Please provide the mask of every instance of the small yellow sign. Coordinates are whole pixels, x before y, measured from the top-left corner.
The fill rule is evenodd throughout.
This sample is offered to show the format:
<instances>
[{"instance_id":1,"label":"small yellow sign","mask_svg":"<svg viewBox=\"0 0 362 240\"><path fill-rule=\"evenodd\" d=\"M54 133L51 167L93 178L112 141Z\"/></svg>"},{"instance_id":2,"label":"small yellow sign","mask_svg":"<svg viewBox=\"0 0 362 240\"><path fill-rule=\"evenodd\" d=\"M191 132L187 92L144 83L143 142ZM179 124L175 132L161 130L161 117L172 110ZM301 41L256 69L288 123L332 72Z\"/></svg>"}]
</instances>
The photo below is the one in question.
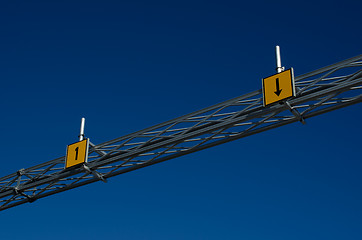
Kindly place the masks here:
<instances>
[{"instance_id":1,"label":"small yellow sign","mask_svg":"<svg viewBox=\"0 0 362 240\"><path fill-rule=\"evenodd\" d=\"M82 163L87 162L88 157L88 153L89 143L88 139L84 139L86 140L83 140L67 146L66 163L65 169Z\"/></svg>"},{"instance_id":2,"label":"small yellow sign","mask_svg":"<svg viewBox=\"0 0 362 240\"><path fill-rule=\"evenodd\" d=\"M290 97L294 97L295 95L294 75L293 68L292 68L282 72L269 77L263 79L263 98L264 106L286 99Z\"/></svg>"}]
</instances>

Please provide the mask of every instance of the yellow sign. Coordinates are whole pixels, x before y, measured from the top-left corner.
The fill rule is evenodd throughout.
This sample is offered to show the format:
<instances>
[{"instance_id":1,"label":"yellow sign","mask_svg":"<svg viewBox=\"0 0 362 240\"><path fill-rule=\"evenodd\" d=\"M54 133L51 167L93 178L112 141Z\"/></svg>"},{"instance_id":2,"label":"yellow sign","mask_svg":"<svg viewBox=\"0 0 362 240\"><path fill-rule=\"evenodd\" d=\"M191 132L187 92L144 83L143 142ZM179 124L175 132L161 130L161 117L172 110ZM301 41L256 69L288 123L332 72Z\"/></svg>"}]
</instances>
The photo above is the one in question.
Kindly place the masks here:
<instances>
[{"instance_id":1,"label":"yellow sign","mask_svg":"<svg viewBox=\"0 0 362 240\"><path fill-rule=\"evenodd\" d=\"M294 75L293 68L287 70L269 77L263 79L263 94L264 106L266 106L273 103L295 96Z\"/></svg>"},{"instance_id":2,"label":"yellow sign","mask_svg":"<svg viewBox=\"0 0 362 240\"><path fill-rule=\"evenodd\" d=\"M85 140L77 142L73 144L67 146L66 163L65 169L85 162L86 162L88 157L88 151L89 143L88 139L85 139Z\"/></svg>"}]
</instances>

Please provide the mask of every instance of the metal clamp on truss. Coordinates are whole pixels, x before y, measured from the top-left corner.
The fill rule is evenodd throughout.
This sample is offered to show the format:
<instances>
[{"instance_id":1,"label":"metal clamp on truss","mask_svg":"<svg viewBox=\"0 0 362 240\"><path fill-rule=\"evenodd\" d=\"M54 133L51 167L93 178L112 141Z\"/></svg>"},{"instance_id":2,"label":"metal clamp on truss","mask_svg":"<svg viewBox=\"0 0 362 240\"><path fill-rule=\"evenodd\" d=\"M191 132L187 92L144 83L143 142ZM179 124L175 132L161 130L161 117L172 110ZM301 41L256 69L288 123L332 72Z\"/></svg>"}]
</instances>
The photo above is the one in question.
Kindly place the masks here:
<instances>
[{"instance_id":1,"label":"metal clamp on truss","mask_svg":"<svg viewBox=\"0 0 362 240\"><path fill-rule=\"evenodd\" d=\"M31 203L35 201L36 199L26 194L22 191L21 192L18 188L18 186L17 186L13 188L13 190L16 195L20 195L26 197L28 201L29 202Z\"/></svg>"},{"instance_id":2,"label":"metal clamp on truss","mask_svg":"<svg viewBox=\"0 0 362 240\"><path fill-rule=\"evenodd\" d=\"M25 171L25 169L23 168L17 171L18 178L19 177L23 175L24 175Z\"/></svg>"},{"instance_id":3,"label":"metal clamp on truss","mask_svg":"<svg viewBox=\"0 0 362 240\"><path fill-rule=\"evenodd\" d=\"M95 170L92 170L84 163L82 166L84 170L91 174L95 177L104 182L107 183L107 181L103 176L103 175Z\"/></svg>"},{"instance_id":4,"label":"metal clamp on truss","mask_svg":"<svg viewBox=\"0 0 362 240\"><path fill-rule=\"evenodd\" d=\"M302 115L298 112L298 110L291 106L289 102L287 101L286 100L285 104L291 112L302 124L306 124L305 120Z\"/></svg>"},{"instance_id":5,"label":"metal clamp on truss","mask_svg":"<svg viewBox=\"0 0 362 240\"><path fill-rule=\"evenodd\" d=\"M29 202L35 202L33 201L37 200L32 197L26 194L22 191L19 190L19 187L21 183L21 178L25 173L25 169L21 169L16 172L17 176L17 184L13 189L13 190L16 195L20 195L25 197L27 198Z\"/></svg>"}]
</instances>

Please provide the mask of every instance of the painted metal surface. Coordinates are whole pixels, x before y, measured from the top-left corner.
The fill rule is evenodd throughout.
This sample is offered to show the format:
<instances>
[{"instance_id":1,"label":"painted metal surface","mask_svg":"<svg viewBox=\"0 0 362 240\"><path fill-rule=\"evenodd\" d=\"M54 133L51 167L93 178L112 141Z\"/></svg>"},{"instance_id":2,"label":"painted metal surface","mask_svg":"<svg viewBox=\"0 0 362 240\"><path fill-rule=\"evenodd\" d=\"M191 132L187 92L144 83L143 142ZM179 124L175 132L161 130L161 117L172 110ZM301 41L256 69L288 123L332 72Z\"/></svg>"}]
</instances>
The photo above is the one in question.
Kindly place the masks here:
<instances>
[{"instance_id":1,"label":"painted metal surface","mask_svg":"<svg viewBox=\"0 0 362 240\"><path fill-rule=\"evenodd\" d=\"M269 77L265 78L263 78L262 82L263 98L264 106L267 106L271 104L276 103L289 98L291 97L295 97L295 92L294 73L292 68L290 69L289 69Z\"/></svg>"},{"instance_id":2,"label":"painted metal surface","mask_svg":"<svg viewBox=\"0 0 362 240\"><path fill-rule=\"evenodd\" d=\"M71 144L67 146L67 151L66 155L65 168L69 168L80 164L86 163L88 158L89 144L89 139L85 139L78 142Z\"/></svg>"}]
</instances>

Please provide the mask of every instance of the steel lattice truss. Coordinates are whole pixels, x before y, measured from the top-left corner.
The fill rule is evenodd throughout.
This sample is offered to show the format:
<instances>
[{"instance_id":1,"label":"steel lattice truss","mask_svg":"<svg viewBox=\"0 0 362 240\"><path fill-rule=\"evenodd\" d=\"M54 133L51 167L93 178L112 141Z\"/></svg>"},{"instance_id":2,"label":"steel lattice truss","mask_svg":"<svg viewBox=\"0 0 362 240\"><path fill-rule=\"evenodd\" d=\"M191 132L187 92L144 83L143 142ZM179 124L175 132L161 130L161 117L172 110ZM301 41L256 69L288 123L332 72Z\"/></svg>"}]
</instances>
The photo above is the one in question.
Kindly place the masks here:
<instances>
[{"instance_id":1,"label":"steel lattice truss","mask_svg":"<svg viewBox=\"0 0 362 240\"><path fill-rule=\"evenodd\" d=\"M244 95L140 131L97 145L91 144L88 163L69 169L64 169L65 157L61 157L30 168L20 170L7 176L0 178L0 210L2 210L67 190L98 181L104 181L108 178L177 157L274 128L298 121L303 122L308 118L357 103L362 101L362 55L358 56L295 78L296 82L297 97L264 108L261 89Z\"/></svg>"}]
</instances>

